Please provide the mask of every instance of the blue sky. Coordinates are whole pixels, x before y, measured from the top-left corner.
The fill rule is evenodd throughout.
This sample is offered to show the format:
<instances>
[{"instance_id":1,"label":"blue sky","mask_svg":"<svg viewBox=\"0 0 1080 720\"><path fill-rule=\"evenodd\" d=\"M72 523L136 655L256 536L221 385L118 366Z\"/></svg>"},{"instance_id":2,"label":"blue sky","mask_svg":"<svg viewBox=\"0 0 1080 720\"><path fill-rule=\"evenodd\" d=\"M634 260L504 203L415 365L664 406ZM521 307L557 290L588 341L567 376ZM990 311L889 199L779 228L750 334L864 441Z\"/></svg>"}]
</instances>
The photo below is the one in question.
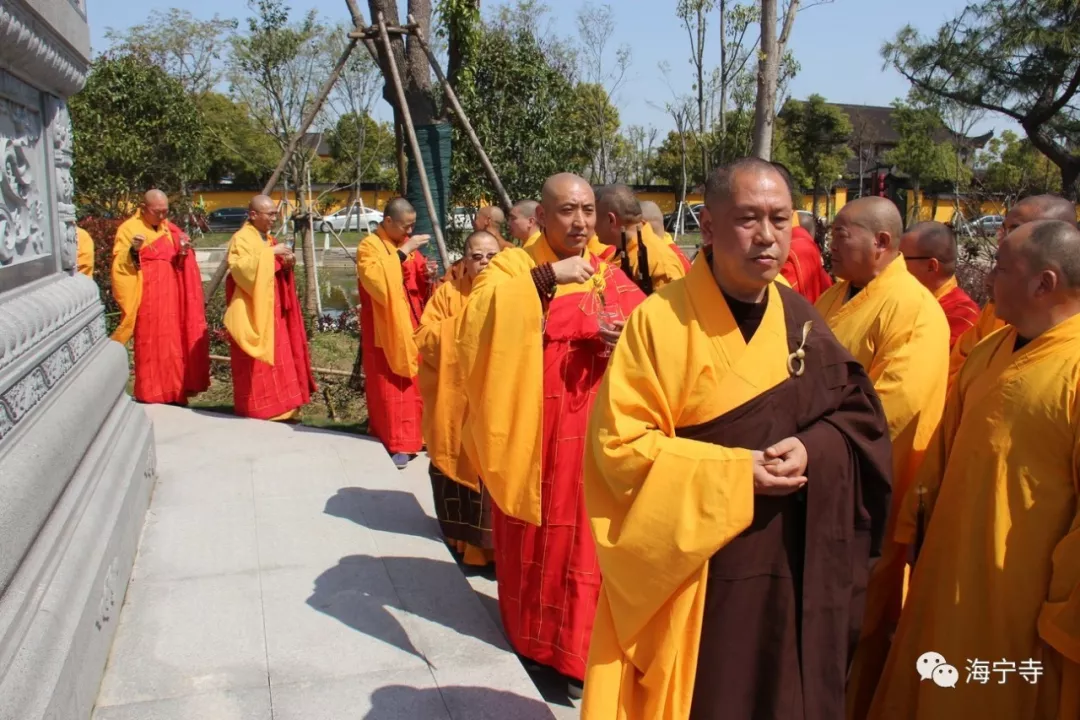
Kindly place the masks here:
<instances>
[{"instance_id":1,"label":"blue sky","mask_svg":"<svg viewBox=\"0 0 1080 720\"><path fill-rule=\"evenodd\" d=\"M816 92L830 101L857 104L885 105L907 93L908 84L896 71L881 68L880 46L907 22L929 33L960 11L968 0L835 0L830 4L810 8L798 14L790 46L802 68L792 83L791 95L799 99ZM619 13L611 46L629 44L632 49L632 63L626 85L616 100L620 108L622 125L652 125L666 132L673 124L661 108L671 97L671 91L658 65L665 61L671 66L671 84L677 92L690 92L694 80L685 28L675 15L676 0L608 0ZM248 13L245 0L146 0L134 5L128 0L87 0L92 42L95 53L105 48L104 34L107 27L122 28L142 22L151 10L183 5L198 17L208 18L217 13L224 17L244 18ZM576 13L587 0L547 0L555 31L564 36L576 36ZM314 6L326 20L342 21L348 18L344 0L295 0L290 4L297 16ZM1015 127L1008 119L990 114L976 129L981 132ZM714 56L713 66L719 62L718 26L713 16L705 52ZM487 10L498 2L483 0L481 7ZM388 108L382 107L376 114L388 118ZM366 10L367 3L360 0L359 5Z\"/></svg>"}]
</instances>

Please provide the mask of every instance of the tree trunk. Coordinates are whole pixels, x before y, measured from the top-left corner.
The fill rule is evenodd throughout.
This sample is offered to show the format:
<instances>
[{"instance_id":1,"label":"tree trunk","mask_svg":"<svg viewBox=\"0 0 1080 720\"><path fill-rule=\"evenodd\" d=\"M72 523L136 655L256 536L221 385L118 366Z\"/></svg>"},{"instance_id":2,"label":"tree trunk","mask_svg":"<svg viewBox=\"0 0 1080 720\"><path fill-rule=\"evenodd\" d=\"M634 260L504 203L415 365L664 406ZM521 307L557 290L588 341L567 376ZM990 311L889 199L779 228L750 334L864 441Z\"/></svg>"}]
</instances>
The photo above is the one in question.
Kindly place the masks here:
<instances>
[{"instance_id":1,"label":"tree trunk","mask_svg":"<svg viewBox=\"0 0 1080 720\"><path fill-rule=\"evenodd\" d=\"M396 148L396 162L397 166L399 187L398 192L399 196L404 196L407 192L407 156L405 146L403 123L401 119L401 114L395 104L394 115L395 138Z\"/></svg>"},{"instance_id":2,"label":"tree trunk","mask_svg":"<svg viewBox=\"0 0 1080 720\"><path fill-rule=\"evenodd\" d=\"M719 9L720 51L721 55L720 68L720 85L719 120L721 137L720 148L720 164L726 164L727 131L727 107L728 79L729 73L727 55L726 22L726 0L719 0Z\"/></svg>"},{"instance_id":3,"label":"tree trunk","mask_svg":"<svg viewBox=\"0 0 1080 720\"><path fill-rule=\"evenodd\" d=\"M305 287L304 294L304 313L309 318L316 319L318 315L318 298L319 290L316 272L316 258L314 246L314 238L313 219L314 209L309 202L310 192L310 166L307 161L308 166L303 171L304 183L300 188L301 195L299 205L306 220L303 235L303 248Z\"/></svg>"},{"instance_id":4,"label":"tree trunk","mask_svg":"<svg viewBox=\"0 0 1080 720\"><path fill-rule=\"evenodd\" d=\"M704 61L705 19L703 5L699 3L697 7L697 55L696 59L697 71L697 82L699 126L699 141L701 156L701 175L703 183L707 178L709 170L708 165L708 154L706 138L706 119L704 85Z\"/></svg>"},{"instance_id":5,"label":"tree trunk","mask_svg":"<svg viewBox=\"0 0 1080 720\"><path fill-rule=\"evenodd\" d=\"M821 183L819 178L814 178L814 182L812 203L812 213L815 219L820 216L818 212L819 204Z\"/></svg>"},{"instance_id":6,"label":"tree trunk","mask_svg":"<svg viewBox=\"0 0 1080 720\"><path fill-rule=\"evenodd\" d=\"M771 160L775 106L779 67L779 41L777 35L777 0L761 0L761 39L757 85L757 96L755 110L755 121L752 154L764 160Z\"/></svg>"}]
</instances>

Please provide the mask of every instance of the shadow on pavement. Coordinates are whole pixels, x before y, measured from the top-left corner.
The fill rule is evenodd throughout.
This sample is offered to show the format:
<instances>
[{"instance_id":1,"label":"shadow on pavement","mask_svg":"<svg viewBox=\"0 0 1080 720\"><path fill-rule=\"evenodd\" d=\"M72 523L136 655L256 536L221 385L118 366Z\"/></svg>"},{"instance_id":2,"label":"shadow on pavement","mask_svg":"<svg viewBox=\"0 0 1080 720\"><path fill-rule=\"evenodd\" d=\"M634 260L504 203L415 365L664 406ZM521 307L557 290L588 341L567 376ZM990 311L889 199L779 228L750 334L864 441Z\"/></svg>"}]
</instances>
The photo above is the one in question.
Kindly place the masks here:
<instances>
[{"instance_id":1,"label":"shadow on pavement","mask_svg":"<svg viewBox=\"0 0 1080 720\"><path fill-rule=\"evenodd\" d=\"M551 720L553 715L550 709L543 703L508 692L478 687L450 687L422 689L394 685L378 689L372 696L372 707L362 720L399 720L403 718L441 718L449 716L455 720Z\"/></svg>"},{"instance_id":2,"label":"shadow on pavement","mask_svg":"<svg viewBox=\"0 0 1080 720\"><path fill-rule=\"evenodd\" d=\"M368 489L356 487L340 488L327 502L324 510L325 514L349 520L369 529L384 532L410 535L442 542L442 537L436 520L427 515L413 494L405 491Z\"/></svg>"}]
</instances>

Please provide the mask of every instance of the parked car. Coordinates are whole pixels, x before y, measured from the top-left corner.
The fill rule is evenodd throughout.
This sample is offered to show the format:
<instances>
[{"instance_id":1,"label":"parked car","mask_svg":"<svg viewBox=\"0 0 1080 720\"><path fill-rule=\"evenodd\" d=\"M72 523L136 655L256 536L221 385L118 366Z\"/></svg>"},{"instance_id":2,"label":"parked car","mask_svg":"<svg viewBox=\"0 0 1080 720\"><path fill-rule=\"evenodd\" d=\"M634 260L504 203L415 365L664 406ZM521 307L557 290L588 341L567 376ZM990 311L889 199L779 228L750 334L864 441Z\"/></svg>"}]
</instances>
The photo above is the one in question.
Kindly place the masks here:
<instances>
[{"instance_id":1,"label":"parked car","mask_svg":"<svg viewBox=\"0 0 1080 720\"><path fill-rule=\"evenodd\" d=\"M360 210L354 207L345 207L330 215L324 216L316 226L320 232L328 232L332 229L336 232L364 229L368 232L374 232L376 227L383 219L383 212L370 208L364 208Z\"/></svg>"},{"instance_id":2,"label":"parked car","mask_svg":"<svg viewBox=\"0 0 1080 720\"><path fill-rule=\"evenodd\" d=\"M984 236L994 236L1003 227L1004 221L1003 216L997 215L985 215L975 220L972 224L972 228L975 232Z\"/></svg>"},{"instance_id":3,"label":"parked car","mask_svg":"<svg viewBox=\"0 0 1080 720\"><path fill-rule=\"evenodd\" d=\"M246 208L234 207L229 208L219 208L209 213L207 217L207 224L210 232L216 233L229 232L234 232L242 227L246 221L248 216L248 211Z\"/></svg>"}]
</instances>

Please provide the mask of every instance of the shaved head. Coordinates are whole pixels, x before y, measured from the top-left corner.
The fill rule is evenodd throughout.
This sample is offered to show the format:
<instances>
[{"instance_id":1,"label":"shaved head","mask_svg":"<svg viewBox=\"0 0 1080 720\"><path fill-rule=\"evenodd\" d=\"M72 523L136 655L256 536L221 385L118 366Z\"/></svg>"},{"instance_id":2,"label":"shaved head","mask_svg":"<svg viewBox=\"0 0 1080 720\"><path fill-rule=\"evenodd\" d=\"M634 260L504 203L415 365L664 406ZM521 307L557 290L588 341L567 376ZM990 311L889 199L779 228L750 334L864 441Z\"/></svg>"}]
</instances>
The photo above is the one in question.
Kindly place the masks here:
<instances>
[{"instance_id":1,"label":"shaved head","mask_svg":"<svg viewBox=\"0 0 1080 720\"><path fill-rule=\"evenodd\" d=\"M505 216L502 210L497 206L486 206L479 209L478 215L489 218L494 222L501 225L505 220Z\"/></svg>"},{"instance_id":2,"label":"shaved head","mask_svg":"<svg viewBox=\"0 0 1080 720\"><path fill-rule=\"evenodd\" d=\"M464 249L466 254L471 252L478 251L488 245L492 247L495 252L498 252L500 247L497 240L494 235L486 231L475 231L466 238Z\"/></svg>"},{"instance_id":3,"label":"shaved head","mask_svg":"<svg viewBox=\"0 0 1080 720\"><path fill-rule=\"evenodd\" d=\"M520 200L512 206L509 218L509 233L523 245L537 230L538 226L536 212L539 203L534 200Z\"/></svg>"},{"instance_id":4,"label":"shaved head","mask_svg":"<svg viewBox=\"0 0 1080 720\"><path fill-rule=\"evenodd\" d=\"M1025 218L1027 222L1038 220L1055 220L1077 224L1076 207L1074 203L1056 195L1045 194L1022 199L1009 211L1008 216L1016 215Z\"/></svg>"},{"instance_id":5,"label":"shaved head","mask_svg":"<svg viewBox=\"0 0 1080 720\"><path fill-rule=\"evenodd\" d=\"M267 212L274 209L275 205L273 199L265 195L256 195L250 200L248 207L249 211L262 212Z\"/></svg>"},{"instance_id":6,"label":"shaved head","mask_svg":"<svg viewBox=\"0 0 1080 720\"><path fill-rule=\"evenodd\" d=\"M641 214L644 221L649 223L655 234L662 237L664 234L664 219L662 210L656 202L644 200L646 201L640 201Z\"/></svg>"},{"instance_id":7,"label":"shaved head","mask_svg":"<svg viewBox=\"0 0 1080 720\"><path fill-rule=\"evenodd\" d=\"M544 230L548 243L557 256L561 259L583 252L592 236L596 225L596 206L594 193L589 183L579 176L569 173L560 173L550 177L543 185L541 206L537 209L537 220Z\"/></svg>"},{"instance_id":8,"label":"shaved head","mask_svg":"<svg viewBox=\"0 0 1080 720\"><path fill-rule=\"evenodd\" d=\"M705 194L705 205L714 207L729 200L731 196L734 182L737 176L749 173L775 175L779 177L790 192L792 186L790 176L784 167L756 157L746 157L714 171L706 181Z\"/></svg>"},{"instance_id":9,"label":"shaved head","mask_svg":"<svg viewBox=\"0 0 1080 720\"><path fill-rule=\"evenodd\" d=\"M900 249L909 271L925 286L934 293L954 275L956 270L957 250L955 237L951 228L943 223L932 221L916 223L901 237Z\"/></svg>"},{"instance_id":10,"label":"shaved head","mask_svg":"<svg viewBox=\"0 0 1080 720\"><path fill-rule=\"evenodd\" d=\"M144 194L144 198L141 207L141 213L145 221L152 227L157 227L166 220L169 208L169 203L168 198L165 193L157 189L151 189Z\"/></svg>"},{"instance_id":11,"label":"shaved head","mask_svg":"<svg viewBox=\"0 0 1080 720\"><path fill-rule=\"evenodd\" d=\"M168 204L168 197L164 192L158 189L151 189L146 192L144 196L144 203L148 205L152 203L163 203Z\"/></svg>"},{"instance_id":12,"label":"shaved head","mask_svg":"<svg viewBox=\"0 0 1080 720\"><path fill-rule=\"evenodd\" d=\"M1080 313L1080 232L1073 221L1053 220L1037 220L1025 224L1010 233L999 243L996 263L991 275L993 281L995 306L998 317L1015 327L1020 336L1030 340L1040 335L1056 325Z\"/></svg>"},{"instance_id":13,"label":"shaved head","mask_svg":"<svg viewBox=\"0 0 1080 720\"><path fill-rule=\"evenodd\" d=\"M839 277L860 288L864 287L898 257L903 226L899 210L891 201L880 197L864 197L846 204L837 215L833 225L830 247L832 253L833 271Z\"/></svg>"},{"instance_id":14,"label":"shaved head","mask_svg":"<svg viewBox=\"0 0 1080 720\"><path fill-rule=\"evenodd\" d=\"M389 201L385 208L384 214L399 223L403 222L411 215L414 219L417 211L409 201L402 197L398 197Z\"/></svg>"},{"instance_id":15,"label":"shaved head","mask_svg":"<svg viewBox=\"0 0 1080 720\"><path fill-rule=\"evenodd\" d=\"M642 211L641 204L628 186L620 184L598 187L595 193L598 213L612 212L624 224L635 223L642 221Z\"/></svg>"}]
</instances>

